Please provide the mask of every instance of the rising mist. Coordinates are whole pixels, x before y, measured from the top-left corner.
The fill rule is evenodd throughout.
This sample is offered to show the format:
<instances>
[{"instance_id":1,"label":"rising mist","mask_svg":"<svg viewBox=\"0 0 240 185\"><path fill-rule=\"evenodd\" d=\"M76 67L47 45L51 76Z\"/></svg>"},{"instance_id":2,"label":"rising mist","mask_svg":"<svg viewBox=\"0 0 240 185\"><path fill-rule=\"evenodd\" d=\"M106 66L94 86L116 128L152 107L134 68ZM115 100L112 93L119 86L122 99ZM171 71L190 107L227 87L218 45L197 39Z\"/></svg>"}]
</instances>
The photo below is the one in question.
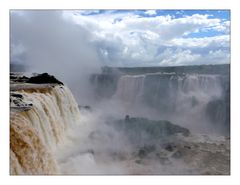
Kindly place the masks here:
<instances>
[{"instance_id":1,"label":"rising mist","mask_svg":"<svg viewBox=\"0 0 240 185\"><path fill-rule=\"evenodd\" d=\"M68 105L72 103L78 105L80 112L78 121L65 129L67 133L61 145L57 145L53 152L54 159L58 165L60 174L191 174L229 174L229 141L230 129L229 96L230 92L229 65L195 66L196 67L187 66L168 68L153 67L149 68L104 68L99 50L91 41L93 37L86 28L75 23L59 11L15 11L11 12L10 34L11 38L11 64L19 64L24 66L25 73L41 73L46 72L53 75L71 89L75 99L74 103L66 101ZM36 97L39 106L44 99L44 106L49 105L43 96L40 98ZM222 160L224 164L218 162Z\"/></svg>"}]
</instances>

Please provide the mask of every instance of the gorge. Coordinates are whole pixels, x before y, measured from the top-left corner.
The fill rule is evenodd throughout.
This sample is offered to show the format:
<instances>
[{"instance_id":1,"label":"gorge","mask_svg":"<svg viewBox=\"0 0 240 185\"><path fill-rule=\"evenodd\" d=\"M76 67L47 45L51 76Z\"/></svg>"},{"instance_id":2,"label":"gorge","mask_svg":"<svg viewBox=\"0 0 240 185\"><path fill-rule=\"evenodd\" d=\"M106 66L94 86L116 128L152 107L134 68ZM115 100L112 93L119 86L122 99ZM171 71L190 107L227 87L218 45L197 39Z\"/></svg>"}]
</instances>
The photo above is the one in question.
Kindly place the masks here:
<instances>
[{"instance_id":1,"label":"gorge","mask_svg":"<svg viewBox=\"0 0 240 185\"><path fill-rule=\"evenodd\" d=\"M54 77L45 73L26 76L22 73L11 73L10 78L11 82L10 87L10 175L54 175L65 174L76 175L93 174L100 175L113 174L117 175L138 174L220 174L225 175L230 173L230 92L229 65L218 66L208 66L160 68L103 68L102 74L93 74L90 79L94 96L92 100L96 103L82 106L81 102L77 102L68 87Z\"/></svg>"}]
</instances>

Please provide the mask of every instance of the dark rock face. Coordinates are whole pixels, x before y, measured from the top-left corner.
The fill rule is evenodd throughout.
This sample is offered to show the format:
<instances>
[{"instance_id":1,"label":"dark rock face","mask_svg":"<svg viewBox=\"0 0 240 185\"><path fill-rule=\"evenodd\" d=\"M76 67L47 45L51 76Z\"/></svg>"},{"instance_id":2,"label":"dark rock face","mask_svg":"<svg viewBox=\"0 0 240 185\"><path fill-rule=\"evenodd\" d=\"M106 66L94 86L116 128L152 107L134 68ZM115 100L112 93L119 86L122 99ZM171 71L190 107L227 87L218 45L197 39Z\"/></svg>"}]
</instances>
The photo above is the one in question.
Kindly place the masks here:
<instances>
[{"instance_id":1,"label":"dark rock face","mask_svg":"<svg viewBox=\"0 0 240 185\"><path fill-rule=\"evenodd\" d=\"M12 93L11 96L14 97L22 99L24 97L20 94Z\"/></svg>"},{"instance_id":2,"label":"dark rock face","mask_svg":"<svg viewBox=\"0 0 240 185\"><path fill-rule=\"evenodd\" d=\"M31 103L24 103L23 99L24 99L23 95L15 93L11 93L10 96L10 108L16 110L20 110L22 111L32 109L30 108L34 105Z\"/></svg>"},{"instance_id":3,"label":"dark rock face","mask_svg":"<svg viewBox=\"0 0 240 185\"><path fill-rule=\"evenodd\" d=\"M29 78L23 75L15 73L10 73L10 81L15 82L19 82L23 83L29 80Z\"/></svg>"},{"instance_id":4,"label":"dark rock face","mask_svg":"<svg viewBox=\"0 0 240 185\"><path fill-rule=\"evenodd\" d=\"M138 157L142 158L147 156L149 154L155 151L156 149L155 145L146 145L142 147L138 150L138 155L137 153Z\"/></svg>"},{"instance_id":5,"label":"dark rock face","mask_svg":"<svg viewBox=\"0 0 240 185\"><path fill-rule=\"evenodd\" d=\"M180 151L176 151L172 156L174 158L178 159L182 157L182 153Z\"/></svg>"},{"instance_id":6,"label":"dark rock face","mask_svg":"<svg viewBox=\"0 0 240 185\"><path fill-rule=\"evenodd\" d=\"M47 73L43 73L41 74L40 74L36 76L30 77L27 81L27 83L44 84L47 83L54 83L58 84L63 85L63 83L55 78L54 76L50 75Z\"/></svg>"},{"instance_id":7,"label":"dark rock face","mask_svg":"<svg viewBox=\"0 0 240 185\"><path fill-rule=\"evenodd\" d=\"M128 116L123 120L119 120L107 123L113 127L120 132L123 132L125 136L127 136L131 142L135 143L139 143L142 141L143 143L147 142L147 143L152 141L153 140L157 140L161 138L167 137L175 134L180 133L185 136L188 136L191 132L187 129L182 127L171 123L171 122L164 120L160 120L156 121L152 120L149 120L145 118L131 118Z\"/></svg>"},{"instance_id":8,"label":"dark rock face","mask_svg":"<svg viewBox=\"0 0 240 185\"><path fill-rule=\"evenodd\" d=\"M171 152L175 149L173 148L176 148L176 146L172 144L168 144L170 143L166 144L165 143L164 149L170 152Z\"/></svg>"},{"instance_id":9,"label":"dark rock face","mask_svg":"<svg viewBox=\"0 0 240 185\"><path fill-rule=\"evenodd\" d=\"M126 120L125 122L125 126L129 129L142 129L148 133L154 136L158 135L161 136L166 136L171 135L177 133L181 133L186 136L190 134L189 130L180 126L173 124L170 122L166 120L160 120L156 121L152 120L149 120L145 118L128 118L127 122Z\"/></svg>"}]
</instances>

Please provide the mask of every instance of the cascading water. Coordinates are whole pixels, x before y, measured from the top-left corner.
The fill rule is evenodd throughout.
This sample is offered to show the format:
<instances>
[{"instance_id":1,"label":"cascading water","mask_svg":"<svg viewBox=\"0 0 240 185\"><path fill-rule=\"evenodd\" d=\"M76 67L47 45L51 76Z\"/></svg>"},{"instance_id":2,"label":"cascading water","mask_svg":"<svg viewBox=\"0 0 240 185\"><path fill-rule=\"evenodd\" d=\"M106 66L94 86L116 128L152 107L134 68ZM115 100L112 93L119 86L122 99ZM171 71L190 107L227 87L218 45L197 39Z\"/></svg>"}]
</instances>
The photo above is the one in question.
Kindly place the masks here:
<instances>
[{"instance_id":1,"label":"cascading water","mask_svg":"<svg viewBox=\"0 0 240 185\"><path fill-rule=\"evenodd\" d=\"M27 88L27 86L21 90L15 91L14 93L21 97L21 102L17 103L23 103L26 105L31 105L28 110L23 110L24 106L19 105L19 107L11 105L12 108L10 118L10 144L10 158L11 174L58 174L58 166L53 156L54 151L59 144L63 143L63 139L67 129L76 123L79 118L79 112L78 107L68 87L56 85L55 87L47 88Z\"/></svg>"},{"instance_id":2,"label":"cascading water","mask_svg":"<svg viewBox=\"0 0 240 185\"><path fill-rule=\"evenodd\" d=\"M120 77L117 86L116 91L112 98L122 101L128 110L134 109L131 107L143 107L147 106L157 111L159 115L163 116L165 118L176 121L173 117L178 117L178 121L185 122L190 120L194 122L204 122L209 121L206 117L206 113L211 102L218 99L223 100L226 93L224 90L223 81L224 76L212 74L186 74L164 73L147 73L149 74L133 75L124 75ZM220 113L227 114L226 110ZM192 125L194 123L188 123Z\"/></svg>"},{"instance_id":3,"label":"cascading water","mask_svg":"<svg viewBox=\"0 0 240 185\"><path fill-rule=\"evenodd\" d=\"M118 98L124 101L131 101L132 104L138 97L142 102L147 97L152 99L152 101L163 101L167 99L172 98L177 102L168 102L168 104L175 103L173 104L181 106L180 101L185 98L189 98L190 103L192 97L199 99L205 100L206 99L218 98L222 96L221 78L217 75L188 75L180 76L168 74L150 74L146 75L135 75L133 76L129 75L125 75L120 77L115 95L113 97ZM152 95L149 97L148 93Z\"/></svg>"},{"instance_id":4,"label":"cascading water","mask_svg":"<svg viewBox=\"0 0 240 185\"><path fill-rule=\"evenodd\" d=\"M132 103L136 103L136 100L140 101L144 101L149 104L155 105L159 104L159 106L165 104L178 110L182 110L183 100L187 102L191 107L194 103L194 98L196 102L197 101L208 101L213 98L218 98L222 96L222 90L220 78L218 75L188 75L180 76L168 74L150 74L146 75L135 75L133 76L129 75L125 75L120 77L115 95L113 97ZM189 106L185 108L189 108Z\"/></svg>"},{"instance_id":5,"label":"cascading water","mask_svg":"<svg viewBox=\"0 0 240 185\"><path fill-rule=\"evenodd\" d=\"M103 79L99 78L102 84L107 82L103 87L101 92L107 96L103 98L109 97L109 101L101 101L93 106L80 106L81 117L76 102L69 89L63 85L51 84L27 84L22 82L11 84L10 146L10 174L32 174L36 175L51 174L149 174L230 174L230 139L224 135L215 135L211 130L209 134L204 134L194 124L198 119L204 123L204 111L208 112L213 122L217 120L225 120L224 114L227 109L226 103L228 95L225 91L229 90L228 81L224 81L221 75L180 74L166 73L147 73L139 75L128 75L116 76L113 81L107 74ZM180 118L184 118L183 122L187 120L191 123L184 126ZM192 132L190 125L197 128L197 133ZM158 117L153 118L151 113L154 109ZM105 87L112 92L106 95L104 91ZM205 128L209 130L209 125ZM96 79L95 83L100 82ZM170 117L163 117L165 115Z\"/></svg>"},{"instance_id":6,"label":"cascading water","mask_svg":"<svg viewBox=\"0 0 240 185\"><path fill-rule=\"evenodd\" d=\"M124 102L133 103L139 101L143 94L144 87L144 83L145 75L132 76L126 75L127 76L122 76L119 81L117 88L117 90L114 96L124 101Z\"/></svg>"}]
</instances>

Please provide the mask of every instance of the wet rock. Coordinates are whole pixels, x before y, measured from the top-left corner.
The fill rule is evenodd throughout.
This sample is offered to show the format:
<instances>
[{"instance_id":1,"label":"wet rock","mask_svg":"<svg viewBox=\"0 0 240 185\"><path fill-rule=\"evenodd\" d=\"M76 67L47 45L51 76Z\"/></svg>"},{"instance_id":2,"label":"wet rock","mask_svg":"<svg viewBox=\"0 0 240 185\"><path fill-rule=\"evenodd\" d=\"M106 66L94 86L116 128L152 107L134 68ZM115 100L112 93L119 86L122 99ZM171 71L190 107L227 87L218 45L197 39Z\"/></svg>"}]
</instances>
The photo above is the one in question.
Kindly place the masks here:
<instances>
[{"instance_id":1,"label":"wet rock","mask_svg":"<svg viewBox=\"0 0 240 185\"><path fill-rule=\"evenodd\" d=\"M164 157L160 158L159 157L159 162L163 165L170 165L171 163L171 162L168 158Z\"/></svg>"},{"instance_id":2,"label":"wet rock","mask_svg":"<svg viewBox=\"0 0 240 185\"><path fill-rule=\"evenodd\" d=\"M54 83L58 84L63 85L63 83L55 78L54 76L50 75L47 73L43 73L41 74L40 74L36 76L30 77L27 81L27 83L44 84L47 83Z\"/></svg>"},{"instance_id":3,"label":"wet rock","mask_svg":"<svg viewBox=\"0 0 240 185\"><path fill-rule=\"evenodd\" d=\"M155 145L145 145L143 148L145 151L149 153L155 151L156 149Z\"/></svg>"},{"instance_id":4,"label":"wet rock","mask_svg":"<svg viewBox=\"0 0 240 185\"><path fill-rule=\"evenodd\" d=\"M130 140L138 141L143 139L142 135L143 136L145 137L145 141L147 139L151 140L152 139L157 139L180 133L185 136L189 136L190 132L189 130L183 127L173 124L170 122L166 120L158 120L158 121L146 119L147 118L139 118L129 117L128 114L124 120L111 121L108 124L113 126L119 130L119 131L123 131L127 136L129 136Z\"/></svg>"},{"instance_id":5,"label":"wet rock","mask_svg":"<svg viewBox=\"0 0 240 185\"><path fill-rule=\"evenodd\" d=\"M20 106L21 102L21 101L17 99L13 99L12 101L15 105Z\"/></svg>"},{"instance_id":6,"label":"wet rock","mask_svg":"<svg viewBox=\"0 0 240 185\"><path fill-rule=\"evenodd\" d=\"M145 157L150 153L156 150L156 147L153 145L147 145L143 146L143 147L139 149L138 154L139 157L141 158Z\"/></svg>"},{"instance_id":7,"label":"wet rock","mask_svg":"<svg viewBox=\"0 0 240 185\"><path fill-rule=\"evenodd\" d=\"M13 110L22 111L26 111L31 109L33 105L32 103L28 103L24 102L24 100L23 95L15 93L10 93L10 108Z\"/></svg>"},{"instance_id":8,"label":"wet rock","mask_svg":"<svg viewBox=\"0 0 240 185\"><path fill-rule=\"evenodd\" d=\"M130 117L131 116L127 115L126 114L125 119L126 122L129 121Z\"/></svg>"},{"instance_id":9,"label":"wet rock","mask_svg":"<svg viewBox=\"0 0 240 185\"><path fill-rule=\"evenodd\" d=\"M176 151L172 156L174 158L178 159L182 157L182 153L180 151Z\"/></svg>"},{"instance_id":10,"label":"wet rock","mask_svg":"<svg viewBox=\"0 0 240 185\"><path fill-rule=\"evenodd\" d=\"M141 158L146 157L147 156L147 152L143 149L140 149L138 152L138 156Z\"/></svg>"},{"instance_id":11,"label":"wet rock","mask_svg":"<svg viewBox=\"0 0 240 185\"><path fill-rule=\"evenodd\" d=\"M111 152L110 155L113 160L122 161L122 160L126 160L126 157L124 153L118 152Z\"/></svg>"},{"instance_id":12,"label":"wet rock","mask_svg":"<svg viewBox=\"0 0 240 185\"><path fill-rule=\"evenodd\" d=\"M159 154L158 152L155 154L159 162L164 165L169 164L171 163L167 155L160 152Z\"/></svg>"},{"instance_id":13,"label":"wet rock","mask_svg":"<svg viewBox=\"0 0 240 185\"><path fill-rule=\"evenodd\" d=\"M22 100L23 96L20 94L12 93L11 95L12 97L21 98Z\"/></svg>"},{"instance_id":14,"label":"wet rock","mask_svg":"<svg viewBox=\"0 0 240 185\"><path fill-rule=\"evenodd\" d=\"M170 152L172 152L176 146L174 146L170 144L165 144L167 145L163 148L166 150Z\"/></svg>"},{"instance_id":15,"label":"wet rock","mask_svg":"<svg viewBox=\"0 0 240 185\"><path fill-rule=\"evenodd\" d=\"M190 146L184 146L184 148L188 149L192 149L191 148Z\"/></svg>"},{"instance_id":16,"label":"wet rock","mask_svg":"<svg viewBox=\"0 0 240 185\"><path fill-rule=\"evenodd\" d=\"M93 155L95 154L95 153L93 149L89 149L88 148L87 153L89 153Z\"/></svg>"},{"instance_id":17,"label":"wet rock","mask_svg":"<svg viewBox=\"0 0 240 185\"><path fill-rule=\"evenodd\" d=\"M10 76L10 81L13 82L19 82L23 83L27 81L29 78L21 74L11 73Z\"/></svg>"},{"instance_id":18,"label":"wet rock","mask_svg":"<svg viewBox=\"0 0 240 185\"><path fill-rule=\"evenodd\" d=\"M143 162L139 159L134 161L136 162L134 163L140 164Z\"/></svg>"}]
</instances>

